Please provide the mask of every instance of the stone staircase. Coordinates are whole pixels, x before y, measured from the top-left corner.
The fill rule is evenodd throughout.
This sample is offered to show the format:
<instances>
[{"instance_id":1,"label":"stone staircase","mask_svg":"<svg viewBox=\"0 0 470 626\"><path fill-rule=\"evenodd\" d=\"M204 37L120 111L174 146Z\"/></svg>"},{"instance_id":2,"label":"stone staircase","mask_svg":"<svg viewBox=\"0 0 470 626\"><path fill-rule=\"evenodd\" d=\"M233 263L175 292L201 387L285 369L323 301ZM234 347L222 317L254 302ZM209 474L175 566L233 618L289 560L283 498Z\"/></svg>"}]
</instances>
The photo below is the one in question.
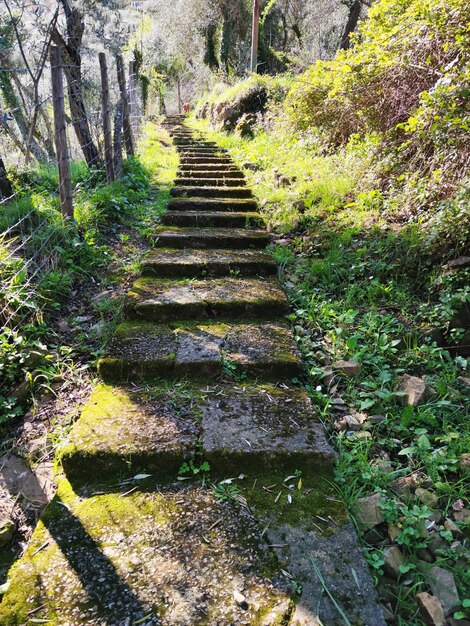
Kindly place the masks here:
<instances>
[{"instance_id":1,"label":"stone staircase","mask_svg":"<svg viewBox=\"0 0 470 626\"><path fill-rule=\"evenodd\" d=\"M165 121L180 156L180 168L168 207L157 233L158 245L148 255L124 305L123 319L98 366L103 383L95 390L60 453L65 476L60 479L58 495L46 511L22 559L10 571L10 587L0 607L0 624L131 625L333 625L346 623L341 610L353 625L381 626L384 622L356 536L334 489L332 469L335 457L306 394L290 382L302 372L300 357L287 318L288 302L277 280L274 260L263 250L268 242L255 199L229 155L212 143L196 136L177 115ZM203 482L186 481L187 475L205 476ZM212 487L205 475L209 462Z\"/></svg>"}]
</instances>

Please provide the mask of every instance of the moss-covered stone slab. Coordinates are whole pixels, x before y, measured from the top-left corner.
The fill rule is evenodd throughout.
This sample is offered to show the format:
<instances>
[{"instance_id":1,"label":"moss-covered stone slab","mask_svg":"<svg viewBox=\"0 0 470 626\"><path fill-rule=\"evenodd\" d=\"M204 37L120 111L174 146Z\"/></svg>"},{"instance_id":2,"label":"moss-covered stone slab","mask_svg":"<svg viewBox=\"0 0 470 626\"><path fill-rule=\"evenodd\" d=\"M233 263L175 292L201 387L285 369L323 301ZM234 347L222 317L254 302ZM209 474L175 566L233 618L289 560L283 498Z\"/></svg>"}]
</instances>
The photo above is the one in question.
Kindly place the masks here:
<instances>
[{"instance_id":1,"label":"moss-covered stone slab","mask_svg":"<svg viewBox=\"0 0 470 626\"><path fill-rule=\"evenodd\" d=\"M179 198L171 200L168 204L168 211L176 211L180 210L185 211L220 211L225 212L230 211L243 212L256 211L258 207L257 203L254 199L220 198L207 198L190 197L186 198Z\"/></svg>"},{"instance_id":2,"label":"moss-covered stone slab","mask_svg":"<svg viewBox=\"0 0 470 626\"><path fill-rule=\"evenodd\" d=\"M175 184L179 187L243 187L246 185L246 181L242 177L238 178L236 177L230 178L226 176L213 177L197 176L178 176L175 180Z\"/></svg>"},{"instance_id":3,"label":"moss-covered stone slab","mask_svg":"<svg viewBox=\"0 0 470 626\"><path fill-rule=\"evenodd\" d=\"M254 471L267 466L288 471L322 469L333 466L335 454L327 442L321 425L306 394L296 388L246 385L242 387L215 388L213 392L208 394L201 406L203 454L210 462L212 468L219 471L232 473Z\"/></svg>"},{"instance_id":4,"label":"moss-covered stone slab","mask_svg":"<svg viewBox=\"0 0 470 626\"><path fill-rule=\"evenodd\" d=\"M99 362L99 372L105 382L112 382L152 380L159 376L172 377L186 376L201 380L212 380L226 370L230 373L236 370L240 375L244 372L256 376L261 380L271 380L298 375L301 369L298 351L288 324L283 322L219 323L176 322L172 324L156 324L148 322L125 322L119 326L114 337L107 346L107 353Z\"/></svg>"},{"instance_id":5,"label":"moss-covered stone slab","mask_svg":"<svg viewBox=\"0 0 470 626\"><path fill-rule=\"evenodd\" d=\"M356 534L351 524L338 524L336 517L330 516L328 532L321 532L316 529L312 530L301 524L296 525L271 521L267 531L267 539L273 546L281 566L292 575L302 588L302 595L295 608L291 623L297 626L318 626L318 624L341 624L346 622L340 617L338 610L319 584L318 571L322 577L327 588L351 624L362 626L386 626L382 607L377 596L376 590ZM314 517L318 522L317 526L327 526L322 520ZM320 518L328 519L319 512Z\"/></svg>"},{"instance_id":6,"label":"moss-covered stone slab","mask_svg":"<svg viewBox=\"0 0 470 626\"><path fill-rule=\"evenodd\" d=\"M208 187L210 186L184 186L182 187L173 187L170 192L172 197L195 197L202 198L206 197L219 198L234 198L238 199L247 198L251 198L253 194L249 188L241 186L234 187L222 186Z\"/></svg>"},{"instance_id":7,"label":"moss-covered stone slab","mask_svg":"<svg viewBox=\"0 0 470 626\"><path fill-rule=\"evenodd\" d=\"M269 243L269 239L265 231L231 228L176 227L162 227L157 228L155 233L158 238L158 242L162 247L183 248L230 248L234 249L263 248Z\"/></svg>"},{"instance_id":8,"label":"moss-covered stone slab","mask_svg":"<svg viewBox=\"0 0 470 626\"><path fill-rule=\"evenodd\" d=\"M209 164L205 163L197 164L188 164L180 163L178 170L180 172L219 172L229 172L227 173L234 172L243 173L231 162L220 164Z\"/></svg>"},{"instance_id":9,"label":"moss-covered stone slab","mask_svg":"<svg viewBox=\"0 0 470 626\"><path fill-rule=\"evenodd\" d=\"M182 462L193 455L199 428L195 415L174 400L170 402L165 394L154 395L149 392L137 391L132 388L115 388L101 384L92 393L66 443L60 450L60 459L70 481L115 475L129 470L129 463L135 468L142 468L159 478L170 476L174 478Z\"/></svg>"},{"instance_id":10,"label":"moss-covered stone slab","mask_svg":"<svg viewBox=\"0 0 470 626\"><path fill-rule=\"evenodd\" d=\"M261 530L246 509L234 503L218 503L210 492L195 488L169 493L131 493L124 497L119 494L105 494L81 500L62 484L56 499L49 507L35 531L25 554L10 572L10 586L0 606L0 622L5 626L18 626L31 623L47 623L53 626L121 626L128 625L157 626L234 625L279 626L287 624L293 609L286 578L281 574L271 551L263 540Z\"/></svg>"},{"instance_id":11,"label":"moss-covered stone slab","mask_svg":"<svg viewBox=\"0 0 470 626\"><path fill-rule=\"evenodd\" d=\"M194 156L180 155L180 163L183 164L193 165L194 164L206 164L229 165L233 165L233 161L228 157L215 156L203 155Z\"/></svg>"},{"instance_id":12,"label":"moss-covered stone slab","mask_svg":"<svg viewBox=\"0 0 470 626\"><path fill-rule=\"evenodd\" d=\"M190 277L188 278L207 276L211 277L232 275L249 276L270 276L276 273L277 267L273 258L267 253L254 250L245 250L241 251L220 249L210 250L185 249L181 250L169 249L159 249L151 252L146 256L141 265L141 271L144 276L173 277Z\"/></svg>"},{"instance_id":13,"label":"moss-covered stone slab","mask_svg":"<svg viewBox=\"0 0 470 626\"><path fill-rule=\"evenodd\" d=\"M199 170L180 166L179 170L180 180L184 178L192 180L197 179L202 180L207 178L211 179L222 180L232 179L234 181L245 180L245 175L240 171L235 168L216 170L218 169L208 170L203 169ZM238 184L234 182L234 187Z\"/></svg>"},{"instance_id":14,"label":"moss-covered stone slab","mask_svg":"<svg viewBox=\"0 0 470 626\"><path fill-rule=\"evenodd\" d=\"M161 224L171 226L206 226L213 227L242 228L259 227L263 225L263 220L260 214L256 212L241 212L231 211L227 212L219 211L167 211L162 218Z\"/></svg>"},{"instance_id":15,"label":"moss-covered stone slab","mask_svg":"<svg viewBox=\"0 0 470 626\"><path fill-rule=\"evenodd\" d=\"M258 377L278 380L284 378L288 379L301 374L301 368L300 355L290 327L287 323L272 322L258 325L241 323L233 326L227 334L225 338L223 353L224 360L237 370L242 372L246 370Z\"/></svg>"},{"instance_id":16,"label":"moss-covered stone slab","mask_svg":"<svg viewBox=\"0 0 470 626\"><path fill-rule=\"evenodd\" d=\"M213 317L266 317L275 317L288 313L287 298L276 280L248 278L226 278L198 280L164 280L144 277L137 280L126 297L124 313L127 318L161 322L179 319L201 319Z\"/></svg>"}]
</instances>

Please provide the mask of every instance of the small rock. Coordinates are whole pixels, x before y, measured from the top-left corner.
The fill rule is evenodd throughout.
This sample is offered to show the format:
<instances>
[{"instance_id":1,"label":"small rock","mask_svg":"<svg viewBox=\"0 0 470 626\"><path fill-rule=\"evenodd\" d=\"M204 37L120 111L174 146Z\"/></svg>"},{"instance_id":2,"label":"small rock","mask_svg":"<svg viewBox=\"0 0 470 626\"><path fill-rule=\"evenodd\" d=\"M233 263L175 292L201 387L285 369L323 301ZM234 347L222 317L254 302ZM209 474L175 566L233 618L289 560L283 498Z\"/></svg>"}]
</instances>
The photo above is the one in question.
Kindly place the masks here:
<instances>
[{"instance_id":1,"label":"small rock","mask_svg":"<svg viewBox=\"0 0 470 626\"><path fill-rule=\"evenodd\" d=\"M408 476L401 477L390 482L389 485L390 489L400 496L411 496L414 492L416 488L419 483L419 478L416 472Z\"/></svg>"},{"instance_id":2,"label":"small rock","mask_svg":"<svg viewBox=\"0 0 470 626\"><path fill-rule=\"evenodd\" d=\"M372 415L374 416L369 416L367 420L371 425L376 425L380 424L386 420L386 417L382 415Z\"/></svg>"},{"instance_id":3,"label":"small rock","mask_svg":"<svg viewBox=\"0 0 470 626\"><path fill-rule=\"evenodd\" d=\"M420 548L416 550L416 555L418 559L426 563L432 563L436 560L434 556L425 548Z\"/></svg>"},{"instance_id":4,"label":"small rock","mask_svg":"<svg viewBox=\"0 0 470 626\"><path fill-rule=\"evenodd\" d=\"M445 615L441 603L437 598L426 592L417 594L416 599L422 616L426 624L433 626L444 626L445 622Z\"/></svg>"},{"instance_id":5,"label":"small rock","mask_svg":"<svg viewBox=\"0 0 470 626\"><path fill-rule=\"evenodd\" d=\"M106 290L97 294L91 298L91 303L95 305L100 303L109 298L112 296L113 292L112 290Z\"/></svg>"},{"instance_id":6,"label":"small rock","mask_svg":"<svg viewBox=\"0 0 470 626\"><path fill-rule=\"evenodd\" d=\"M464 537L464 533L462 531L452 520L448 519L446 519L444 523L444 525L445 529L451 532L454 539L461 539Z\"/></svg>"},{"instance_id":7,"label":"small rock","mask_svg":"<svg viewBox=\"0 0 470 626\"><path fill-rule=\"evenodd\" d=\"M462 376L459 376L456 380L456 382L464 387L469 388L470 388L470 378Z\"/></svg>"},{"instance_id":8,"label":"small rock","mask_svg":"<svg viewBox=\"0 0 470 626\"><path fill-rule=\"evenodd\" d=\"M393 612L386 606L382 604L381 607L383 612L384 618L387 623L394 623L395 621L395 616Z\"/></svg>"},{"instance_id":9,"label":"small rock","mask_svg":"<svg viewBox=\"0 0 470 626\"><path fill-rule=\"evenodd\" d=\"M429 551L435 556L439 556L441 551L447 550L449 547L449 543L442 537L437 533L432 533L428 546Z\"/></svg>"},{"instance_id":10,"label":"small rock","mask_svg":"<svg viewBox=\"0 0 470 626\"><path fill-rule=\"evenodd\" d=\"M447 626L470 626L470 620L466 619L458 619L450 618L446 621Z\"/></svg>"},{"instance_id":11,"label":"small rock","mask_svg":"<svg viewBox=\"0 0 470 626\"><path fill-rule=\"evenodd\" d=\"M333 370L331 367L324 367L323 370L322 379L326 385L331 385L332 382L334 377Z\"/></svg>"},{"instance_id":12,"label":"small rock","mask_svg":"<svg viewBox=\"0 0 470 626\"><path fill-rule=\"evenodd\" d=\"M414 406L418 406L425 403L433 397L435 393L430 387L426 385L425 381L421 378L405 374L398 379L395 391L399 392L403 392L402 403Z\"/></svg>"},{"instance_id":13,"label":"small rock","mask_svg":"<svg viewBox=\"0 0 470 626\"><path fill-rule=\"evenodd\" d=\"M437 566L433 566L429 571L426 580L427 584L429 585L434 596L439 599L445 615L447 616L459 606L460 600L453 575L449 571Z\"/></svg>"},{"instance_id":14,"label":"small rock","mask_svg":"<svg viewBox=\"0 0 470 626\"><path fill-rule=\"evenodd\" d=\"M64 333L66 333L70 331L71 330L70 326L66 320L61 320L58 324L58 328L59 332Z\"/></svg>"},{"instance_id":15,"label":"small rock","mask_svg":"<svg viewBox=\"0 0 470 626\"><path fill-rule=\"evenodd\" d=\"M0 519L0 547L4 546L10 542L16 530L16 524L11 518L3 515Z\"/></svg>"},{"instance_id":16,"label":"small rock","mask_svg":"<svg viewBox=\"0 0 470 626\"><path fill-rule=\"evenodd\" d=\"M470 257L468 256L462 256L450 261L447 264L450 269L463 268L469 266L470 266Z\"/></svg>"},{"instance_id":17,"label":"small rock","mask_svg":"<svg viewBox=\"0 0 470 626\"><path fill-rule=\"evenodd\" d=\"M368 530L373 528L384 521L384 517L380 508L381 496L380 492L373 495L361 498L356 501L354 508L356 519L359 526L362 531Z\"/></svg>"},{"instance_id":18,"label":"small rock","mask_svg":"<svg viewBox=\"0 0 470 626\"><path fill-rule=\"evenodd\" d=\"M400 566L405 564L405 558L403 554L400 549L396 546L392 546L385 549L383 553L384 563L384 568L387 574L395 578L398 578L400 574Z\"/></svg>"},{"instance_id":19,"label":"small rock","mask_svg":"<svg viewBox=\"0 0 470 626\"><path fill-rule=\"evenodd\" d=\"M421 503L427 506L431 509L435 508L438 503L438 497L433 493L427 489L421 488L423 487L418 487L415 491L415 495Z\"/></svg>"},{"instance_id":20,"label":"small rock","mask_svg":"<svg viewBox=\"0 0 470 626\"><path fill-rule=\"evenodd\" d=\"M454 511L453 514L455 521L465 524L470 524L470 510L465 508L464 508L459 511Z\"/></svg>"},{"instance_id":21,"label":"small rock","mask_svg":"<svg viewBox=\"0 0 470 626\"><path fill-rule=\"evenodd\" d=\"M358 361L350 360L348 361L344 360L340 360L333 364L333 370L338 371L347 377L353 377L357 375L361 369L361 365Z\"/></svg>"},{"instance_id":22,"label":"small rock","mask_svg":"<svg viewBox=\"0 0 470 626\"><path fill-rule=\"evenodd\" d=\"M458 464L459 466L460 471L464 473L469 473L470 471L470 453L465 453L461 455L460 455Z\"/></svg>"},{"instance_id":23,"label":"small rock","mask_svg":"<svg viewBox=\"0 0 470 626\"><path fill-rule=\"evenodd\" d=\"M236 590L233 592L233 596L235 601L239 606L245 610L248 608L248 604L246 599L244 595L240 592Z\"/></svg>"},{"instance_id":24,"label":"small rock","mask_svg":"<svg viewBox=\"0 0 470 626\"><path fill-rule=\"evenodd\" d=\"M351 415L346 415L336 422L334 426L336 430L343 431L349 430L352 431L359 431L362 427L362 423L356 418Z\"/></svg>"}]
</instances>

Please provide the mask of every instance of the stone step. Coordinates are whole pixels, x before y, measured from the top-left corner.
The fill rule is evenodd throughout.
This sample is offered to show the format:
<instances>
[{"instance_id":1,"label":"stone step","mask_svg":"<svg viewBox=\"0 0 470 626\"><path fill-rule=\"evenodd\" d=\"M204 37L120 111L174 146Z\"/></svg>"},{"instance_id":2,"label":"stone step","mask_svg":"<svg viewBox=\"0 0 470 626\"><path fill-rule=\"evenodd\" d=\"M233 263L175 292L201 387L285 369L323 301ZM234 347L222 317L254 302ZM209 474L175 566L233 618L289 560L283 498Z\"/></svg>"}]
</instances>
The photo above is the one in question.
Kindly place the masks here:
<instances>
[{"instance_id":1,"label":"stone step","mask_svg":"<svg viewBox=\"0 0 470 626\"><path fill-rule=\"evenodd\" d=\"M191 172L195 173L202 172L218 172L222 173L229 172L238 172L244 174L231 162L224 164L216 164L218 163L210 164L180 164L179 168L179 172Z\"/></svg>"},{"instance_id":2,"label":"stone step","mask_svg":"<svg viewBox=\"0 0 470 626\"><path fill-rule=\"evenodd\" d=\"M200 181L204 181L207 179L213 180L215 184L219 184L219 181L232 180L234 186L241 184L246 184L244 173L236 169L208 170L196 170L188 169L188 170L180 168L178 171L177 178L178 183L181 185L183 180Z\"/></svg>"},{"instance_id":3,"label":"stone step","mask_svg":"<svg viewBox=\"0 0 470 626\"><path fill-rule=\"evenodd\" d=\"M183 211L167 211L161 219L161 224L168 226L182 226L191 227L195 226L212 227L238 228L263 227L263 220L260 214L256 212L239 212L231 211L227 212L219 211L210 211L206 212L196 211Z\"/></svg>"},{"instance_id":4,"label":"stone step","mask_svg":"<svg viewBox=\"0 0 470 626\"><path fill-rule=\"evenodd\" d=\"M252 211L256 212L258 209L258 204L255 199L243 198L209 198L183 197L181 198L173 198L167 205L169 211L225 211L249 212Z\"/></svg>"},{"instance_id":5,"label":"stone step","mask_svg":"<svg viewBox=\"0 0 470 626\"><path fill-rule=\"evenodd\" d=\"M204 250L188 249L180 250L160 248L149 253L142 262L141 271L144 276L171 277L215 277L237 275L244 277L251 276L271 276L276 274L277 266L273 258L267 253L254 250L246 250L240 251L226 249Z\"/></svg>"},{"instance_id":6,"label":"stone step","mask_svg":"<svg viewBox=\"0 0 470 626\"><path fill-rule=\"evenodd\" d=\"M270 465L286 472L301 471L305 477L309 471L322 470L333 465L335 456L327 442L320 422L306 393L293 387L262 386L245 384L240 388L225 383L209 387L185 386L182 400L178 403L169 391L162 388L146 391L128 387L115 388L103 384L94 390L59 455L68 479L74 484L88 480L90 465L101 480L128 472L129 457L140 472L152 474L160 483L175 480L182 463L191 459L197 447L204 459L210 462L212 472L223 474L246 472Z\"/></svg>"},{"instance_id":7,"label":"stone step","mask_svg":"<svg viewBox=\"0 0 470 626\"><path fill-rule=\"evenodd\" d=\"M124 307L124 315L126 319L162 322L180 320L200 320L212 318L236 319L242 317L272 319L288 314L287 299L277 280L250 278L222 278L198 280L188 279L178 281L145 277L137 279L125 298Z\"/></svg>"},{"instance_id":8,"label":"stone step","mask_svg":"<svg viewBox=\"0 0 470 626\"><path fill-rule=\"evenodd\" d=\"M194 227L190 228L176 227L157 227L155 234L158 239L158 245L163 247L180 248L229 248L234 249L263 248L269 243L269 239L265 231L259 230L252 230L229 228L202 228Z\"/></svg>"},{"instance_id":9,"label":"stone step","mask_svg":"<svg viewBox=\"0 0 470 626\"><path fill-rule=\"evenodd\" d=\"M182 154L180 157L180 163L184 165L205 165L209 164L218 165L228 165L233 167L233 162L229 157L209 155L188 155Z\"/></svg>"},{"instance_id":10,"label":"stone step","mask_svg":"<svg viewBox=\"0 0 470 626\"><path fill-rule=\"evenodd\" d=\"M253 195L250 188L244 187L223 187L219 186L215 187L197 186L185 186L181 187L173 187L170 192L172 197L186 197L202 198L206 197L219 198L237 198L235 199L251 198Z\"/></svg>"},{"instance_id":11,"label":"stone step","mask_svg":"<svg viewBox=\"0 0 470 626\"><path fill-rule=\"evenodd\" d=\"M202 187L200 186L217 187L223 186L234 187L246 186L246 180L245 182L242 172L239 177L220 176L216 177L212 176L178 176L175 180L175 185L179 187L184 186L191 186Z\"/></svg>"},{"instance_id":12,"label":"stone step","mask_svg":"<svg viewBox=\"0 0 470 626\"><path fill-rule=\"evenodd\" d=\"M288 380L301 374L300 356L290 326L285 322L257 322L252 321L226 322L176 322L172 324L157 324L148 322L126 321L119 326L107 347L105 356L100 359L98 368L101 378L107 383L153 381L162 375L167 379L186 377L199 380L210 381L226 372L240 376L254 376L261 380Z\"/></svg>"},{"instance_id":13,"label":"stone step","mask_svg":"<svg viewBox=\"0 0 470 626\"><path fill-rule=\"evenodd\" d=\"M11 583L0 607L0 623L4 626L43 623L66 626L179 626L197 624L245 624L249 626L287 624L292 611L290 584L262 536L262 530L246 508L233 502L220 502L211 488L175 485L174 492L132 490L127 486L88 497L79 497L66 480L61 479L57 496L49 506L33 534L27 550L10 574Z\"/></svg>"}]
</instances>

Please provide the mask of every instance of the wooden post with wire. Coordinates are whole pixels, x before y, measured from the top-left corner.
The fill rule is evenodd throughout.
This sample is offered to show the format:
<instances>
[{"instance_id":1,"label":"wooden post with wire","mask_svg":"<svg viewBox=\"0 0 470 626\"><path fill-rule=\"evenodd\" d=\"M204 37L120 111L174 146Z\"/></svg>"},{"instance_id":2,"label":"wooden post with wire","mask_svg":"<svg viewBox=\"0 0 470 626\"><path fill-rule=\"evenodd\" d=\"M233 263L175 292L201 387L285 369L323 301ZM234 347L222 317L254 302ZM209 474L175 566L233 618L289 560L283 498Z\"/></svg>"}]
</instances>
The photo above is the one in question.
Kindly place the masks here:
<instances>
[{"instance_id":1,"label":"wooden post with wire","mask_svg":"<svg viewBox=\"0 0 470 626\"><path fill-rule=\"evenodd\" d=\"M66 125L64 92L63 85L63 74L60 50L57 46L51 46L50 56L52 80L53 106L54 114L55 142L59 176L60 203L62 216L67 219L73 218L73 201L71 181L70 163L68 151Z\"/></svg>"},{"instance_id":2,"label":"wooden post with wire","mask_svg":"<svg viewBox=\"0 0 470 626\"><path fill-rule=\"evenodd\" d=\"M127 157L133 157L135 153L134 150L134 145L132 133L132 129L130 121L129 104L128 96L126 88L126 84L123 58L121 54L118 54L116 58L118 80L121 98L123 118L123 128L124 142L125 144Z\"/></svg>"},{"instance_id":3,"label":"wooden post with wire","mask_svg":"<svg viewBox=\"0 0 470 626\"><path fill-rule=\"evenodd\" d=\"M113 182L115 179L113 156L113 146L111 124L111 110L109 86L107 62L105 53L102 51L99 55L99 59L101 75L101 98L104 141L104 151L106 172L107 182Z\"/></svg>"},{"instance_id":4,"label":"wooden post with wire","mask_svg":"<svg viewBox=\"0 0 470 626\"><path fill-rule=\"evenodd\" d=\"M260 0L253 0L253 10L252 33L251 63L250 69L252 73L257 73L258 57L259 33L260 9Z\"/></svg>"}]
</instances>

